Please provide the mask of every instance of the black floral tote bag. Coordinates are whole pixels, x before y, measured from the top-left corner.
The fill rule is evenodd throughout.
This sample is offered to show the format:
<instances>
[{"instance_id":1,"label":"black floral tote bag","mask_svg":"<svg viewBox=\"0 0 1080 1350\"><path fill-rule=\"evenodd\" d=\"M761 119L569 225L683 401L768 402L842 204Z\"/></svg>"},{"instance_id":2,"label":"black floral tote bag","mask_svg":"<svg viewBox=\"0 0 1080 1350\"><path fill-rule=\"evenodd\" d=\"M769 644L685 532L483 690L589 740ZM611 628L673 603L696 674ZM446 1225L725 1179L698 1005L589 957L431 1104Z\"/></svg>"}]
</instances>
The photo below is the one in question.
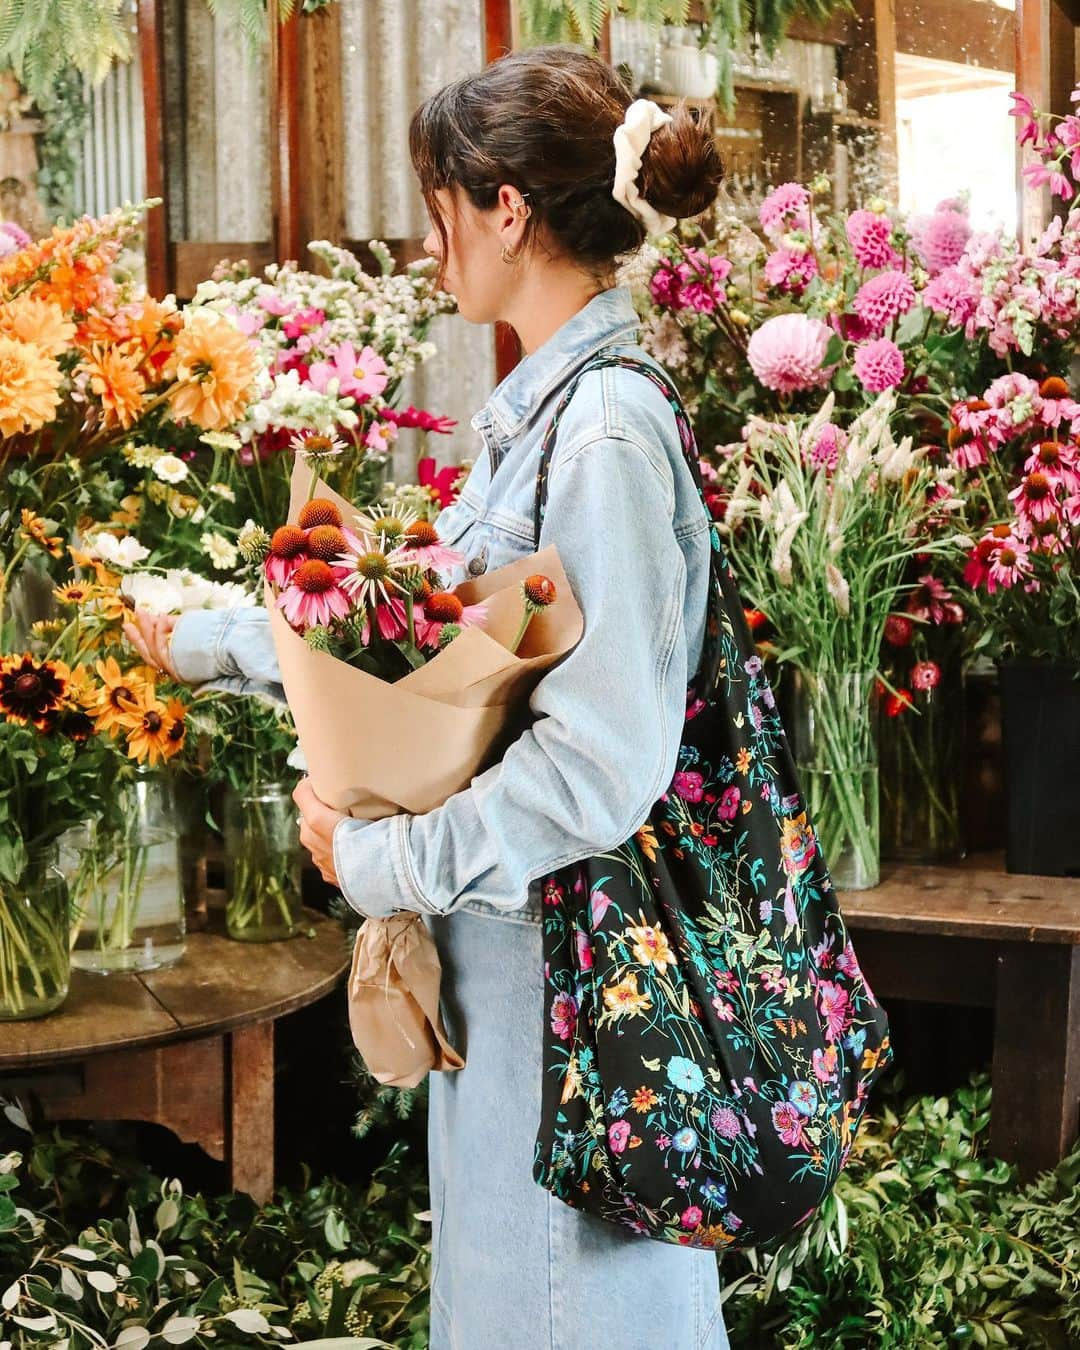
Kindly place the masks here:
<instances>
[{"instance_id":1,"label":"black floral tote bag","mask_svg":"<svg viewBox=\"0 0 1080 1350\"><path fill-rule=\"evenodd\" d=\"M541 880L546 1016L542 1109L533 1178L562 1201L649 1237L694 1248L736 1248L777 1242L810 1216L830 1191L848 1156L872 1086L891 1060L887 1019L860 971L798 783L777 709L714 526L708 623L701 664L690 690L675 779L633 837L613 852L578 863ZM650 379L666 394L678 421L685 458L702 490L693 432L676 390L657 369L640 360L604 354L585 369L617 364ZM545 437L536 496L537 541L545 507L547 470L559 426L580 375L565 392Z\"/></svg>"}]
</instances>

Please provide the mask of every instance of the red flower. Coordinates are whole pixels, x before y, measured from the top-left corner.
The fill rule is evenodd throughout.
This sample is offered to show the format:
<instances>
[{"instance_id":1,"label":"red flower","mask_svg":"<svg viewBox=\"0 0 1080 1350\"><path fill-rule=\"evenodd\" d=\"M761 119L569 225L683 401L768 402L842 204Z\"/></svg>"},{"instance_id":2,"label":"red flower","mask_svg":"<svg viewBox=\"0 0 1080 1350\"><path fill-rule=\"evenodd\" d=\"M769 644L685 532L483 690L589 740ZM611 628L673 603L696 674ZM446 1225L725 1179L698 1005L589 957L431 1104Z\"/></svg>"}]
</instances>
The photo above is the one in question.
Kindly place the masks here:
<instances>
[{"instance_id":1,"label":"red flower","mask_svg":"<svg viewBox=\"0 0 1080 1350\"><path fill-rule=\"evenodd\" d=\"M913 633L914 626L912 620L903 615L893 614L887 617L884 632L885 639L892 647L904 647L910 643Z\"/></svg>"},{"instance_id":2,"label":"red flower","mask_svg":"<svg viewBox=\"0 0 1080 1350\"><path fill-rule=\"evenodd\" d=\"M940 667L933 661L918 662L912 669L910 680L913 689L921 691L931 690L937 687L941 682L942 674Z\"/></svg>"},{"instance_id":3,"label":"red flower","mask_svg":"<svg viewBox=\"0 0 1080 1350\"><path fill-rule=\"evenodd\" d=\"M443 416L435 415L410 406L404 409L382 408L379 413L382 418L393 423L400 428L415 429L442 434L450 434L457 425L456 420Z\"/></svg>"},{"instance_id":4,"label":"red flower","mask_svg":"<svg viewBox=\"0 0 1080 1350\"><path fill-rule=\"evenodd\" d=\"M905 689L901 689L894 694L890 694L886 700L885 711L888 717L897 717L913 705L913 698L911 692Z\"/></svg>"},{"instance_id":5,"label":"red flower","mask_svg":"<svg viewBox=\"0 0 1080 1350\"><path fill-rule=\"evenodd\" d=\"M457 496L452 487L460 474L460 469L454 466L437 469L435 459L431 457L420 458L418 465L418 484L433 491L441 507L452 505Z\"/></svg>"}]
</instances>

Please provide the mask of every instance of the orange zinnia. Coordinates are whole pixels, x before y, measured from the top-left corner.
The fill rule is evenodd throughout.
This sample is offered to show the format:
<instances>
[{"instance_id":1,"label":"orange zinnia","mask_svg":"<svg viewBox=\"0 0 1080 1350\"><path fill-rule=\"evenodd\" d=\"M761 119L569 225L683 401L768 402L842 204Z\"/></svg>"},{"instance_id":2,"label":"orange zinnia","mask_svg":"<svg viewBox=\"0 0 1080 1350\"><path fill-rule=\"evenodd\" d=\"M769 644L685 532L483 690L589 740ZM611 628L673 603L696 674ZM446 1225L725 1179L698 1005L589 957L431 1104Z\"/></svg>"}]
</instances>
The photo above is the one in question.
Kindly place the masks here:
<instances>
[{"instance_id":1,"label":"orange zinnia","mask_svg":"<svg viewBox=\"0 0 1080 1350\"><path fill-rule=\"evenodd\" d=\"M169 395L174 417L181 421L191 421L205 430L221 430L236 422L249 402L252 383L258 370L256 353L250 341L223 316L200 311L177 336L172 365L178 382Z\"/></svg>"},{"instance_id":2,"label":"orange zinnia","mask_svg":"<svg viewBox=\"0 0 1080 1350\"><path fill-rule=\"evenodd\" d=\"M95 345L89 355L85 357L79 369L87 374L89 389L100 399L106 426L119 426L126 430L136 421L142 408L145 383L137 368L137 362L120 348Z\"/></svg>"}]
</instances>

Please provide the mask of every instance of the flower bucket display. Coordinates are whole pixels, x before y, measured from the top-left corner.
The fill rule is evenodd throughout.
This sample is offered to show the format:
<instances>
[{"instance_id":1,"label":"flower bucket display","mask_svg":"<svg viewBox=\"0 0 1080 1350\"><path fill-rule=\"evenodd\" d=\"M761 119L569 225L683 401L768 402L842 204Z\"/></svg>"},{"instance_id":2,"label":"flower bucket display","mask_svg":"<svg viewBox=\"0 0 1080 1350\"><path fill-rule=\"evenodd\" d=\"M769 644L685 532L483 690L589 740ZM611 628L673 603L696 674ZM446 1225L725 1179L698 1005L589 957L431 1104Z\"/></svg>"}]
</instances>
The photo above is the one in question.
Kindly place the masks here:
<instances>
[{"instance_id":1,"label":"flower bucket display","mask_svg":"<svg viewBox=\"0 0 1080 1350\"><path fill-rule=\"evenodd\" d=\"M1006 865L1009 872L1061 876L1080 876L1080 769L1080 681L1074 668L1047 663L1011 662L1000 668L1007 818Z\"/></svg>"},{"instance_id":2,"label":"flower bucket display","mask_svg":"<svg viewBox=\"0 0 1080 1350\"><path fill-rule=\"evenodd\" d=\"M795 721L792 731L795 754L811 818L837 889L867 889L878 884L880 868L880 831L878 743L878 706L875 671L845 673L829 671L817 674L801 673L795 695Z\"/></svg>"},{"instance_id":3,"label":"flower bucket display","mask_svg":"<svg viewBox=\"0 0 1080 1350\"><path fill-rule=\"evenodd\" d=\"M185 917L179 855L179 830L166 779L151 771L140 771L132 783L118 789L106 813L69 831L63 839L63 856L72 898L71 960L76 967L101 973L150 970L173 964L183 956L185 944Z\"/></svg>"},{"instance_id":4,"label":"flower bucket display","mask_svg":"<svg viewBox=\"0 0 1080 1350\"><path fill-rule=\"evenodd\" d=\"M301 913L301 869L303 853L300 843L291 786L280 782L252 786L246 790L230 790L226 793L224 834L225 844L226 927L229 936L235 940L257 942L287 939L295 933Z\"/></svg>"},{"instance_id":5,"label":"flower bucket display","mask_svg":"<svg viewBox=\"0 0 1080 1350\"><path fill-rule=\"evenodd\" d=\"M17 879L0 878L0 1020L28 1019L45 1015L60 1006L68 994L70 966L68 937L69 907L68 889L58 862L56 843L29 851Z\"/></svg>"}]
</instances>

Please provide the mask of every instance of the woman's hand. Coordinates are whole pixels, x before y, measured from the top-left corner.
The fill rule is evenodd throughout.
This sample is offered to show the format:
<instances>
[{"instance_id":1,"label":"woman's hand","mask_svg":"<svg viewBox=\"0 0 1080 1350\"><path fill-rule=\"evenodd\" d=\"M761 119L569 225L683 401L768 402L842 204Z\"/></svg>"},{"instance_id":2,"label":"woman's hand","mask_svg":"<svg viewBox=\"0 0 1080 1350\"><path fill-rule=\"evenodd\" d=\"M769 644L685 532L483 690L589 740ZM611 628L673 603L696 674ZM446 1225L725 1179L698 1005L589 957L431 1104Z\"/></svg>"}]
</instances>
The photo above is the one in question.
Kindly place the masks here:
<instances>
[{"instance_id":1,"label":"woman's hand","mask_svg":"<svg viewBox=\"0 0 1080 1350\"><path fill-rule=\"evenodd\" d=\"M178 615L155 615L142 611L135 611L132 620L124 623L123 630L128 640L147 664L166 673L173 679L181 682L172 661L169 645L170 636L178 620Z\"/></svg>"},{"instance_id":2,"label":"woman's hand","mask_svg":"<svg viewBox=\"0 0 1080 1350\"><path fill-rule=\"evenodd\" d=\"M330 884L341 888L335 872L333 854L333 835L337 824L346 817L323 803L316 795L308 777L304 777L292 794L300 815L300 841L308 851L324 879Z\"/></svg>"}]
</instances>

